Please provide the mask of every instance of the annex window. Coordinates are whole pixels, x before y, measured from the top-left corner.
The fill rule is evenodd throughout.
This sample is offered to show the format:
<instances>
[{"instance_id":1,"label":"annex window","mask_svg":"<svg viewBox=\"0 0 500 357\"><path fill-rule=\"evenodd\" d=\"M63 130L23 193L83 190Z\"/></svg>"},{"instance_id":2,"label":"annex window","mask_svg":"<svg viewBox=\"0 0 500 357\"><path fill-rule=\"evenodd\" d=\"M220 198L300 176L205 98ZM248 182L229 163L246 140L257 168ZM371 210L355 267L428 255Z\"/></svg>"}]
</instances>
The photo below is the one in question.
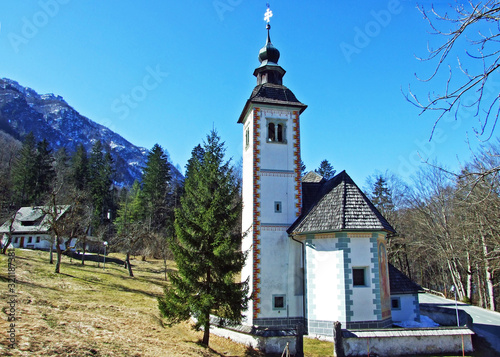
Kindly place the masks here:
<instances>
[{"instance_id":1,"label":"annex window","mask_svg":"<svg viewBox=\"0 0 500 357\"><path fill-rule=\"evenodd\" d=\"M282 211L282 203L279 201L275 201L274 204L274 209L275 213L281 213Z\"/></svg>"},{"instance_id":2,"label":"annex window","mask_svg":"<svg viewBox=\"0 0 500 357\"><path fill-rule=\"evenodd\" d=\"M363 286L367 286L366 272L366 268L361 268L353 268L353 285L356 286L360 287Z\"/></svg>"},{"instance_id":3,"label":"annex window","mask_svg":"<svg viewBox=\"0 0 500 357\"><path fill-rule=\"evenodd\" d=\"M282 143L286 143L286 124L285 126L286 121L285 120L277 119L268 119L267 130L268 131L267 136L267 141L269 142Z\"/></svg>"},{"instance_id":4,"label":"annex window","mask_svg":"<svg viewBox=\"0 0 500 357\"><path fill-rule=\"evenodd\" d=\"M394 310L401 310L400 299L401 298L397 297L391 299L391 308Z\"/></svg>"},{"instance_id":5,"label":"annex window","mask_svg":"<svg viewBox=\"0 0 500 357\"><path fill-rule=\"evenodd\" d=\"M273 302L273 310L285 310L286 308L286 295L274 295L272 296Z\"/></svg>"}]
</instances>

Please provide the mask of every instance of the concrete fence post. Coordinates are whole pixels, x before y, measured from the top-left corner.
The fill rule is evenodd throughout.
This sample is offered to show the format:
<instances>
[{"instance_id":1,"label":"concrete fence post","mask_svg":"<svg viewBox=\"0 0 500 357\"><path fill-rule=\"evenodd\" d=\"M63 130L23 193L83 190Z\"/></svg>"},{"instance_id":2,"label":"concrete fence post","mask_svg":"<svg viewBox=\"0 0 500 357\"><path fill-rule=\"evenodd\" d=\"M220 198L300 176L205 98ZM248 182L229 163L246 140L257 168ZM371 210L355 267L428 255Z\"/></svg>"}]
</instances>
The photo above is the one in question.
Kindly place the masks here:
<instances>
[{"instance_id":1,"label":"concrete fence post","mask_svg":"<svg viewBox=\"0 0 500 357\"><path fill-rule=\"evenodd\" d=\"M342 327L341 323L339 321L335 321L333 325L333 329L334 349L334 356L339 357L345 357L345 354L343 346Z\"/></svg>"},{"instance_id":2,"label":"concrete fence post","mask_svg":"<svg viewBox=\"0 0 500 357\"><path fill-rule=\"evenodd\" d=\"M304 327L302 323L300 323L296 325L297 334L296 337L296 357L304 357L303 347L303 343Z\"/></svg>"}]
</instances>

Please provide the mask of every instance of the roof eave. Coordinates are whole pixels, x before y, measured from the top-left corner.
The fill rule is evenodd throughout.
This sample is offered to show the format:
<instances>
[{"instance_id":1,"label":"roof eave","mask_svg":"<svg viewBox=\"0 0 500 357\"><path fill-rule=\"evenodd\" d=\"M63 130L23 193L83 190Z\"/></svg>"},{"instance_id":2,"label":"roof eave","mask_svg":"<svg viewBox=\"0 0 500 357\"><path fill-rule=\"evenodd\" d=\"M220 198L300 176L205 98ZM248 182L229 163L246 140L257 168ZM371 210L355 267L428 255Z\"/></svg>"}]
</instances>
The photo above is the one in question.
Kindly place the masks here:
<instances>
[{"instance_id":1,"label":"roof eave","mask_svg":"<svg viewBox=\"0 0 500 357\"><path fill-rule=\"evenodd\" d=\"M243 123L246 116L252 104L259 104L267 106L273 106L273 103L266 102L253 99L248 99L241 113L237 123ZM290 104L286 103L277 103L276 105L288 107L292 108L296 108L299 110L299 114L303 114L302 113L307 107L307 105L300 103L290 102Z\"/></svg>"}]
</instances>

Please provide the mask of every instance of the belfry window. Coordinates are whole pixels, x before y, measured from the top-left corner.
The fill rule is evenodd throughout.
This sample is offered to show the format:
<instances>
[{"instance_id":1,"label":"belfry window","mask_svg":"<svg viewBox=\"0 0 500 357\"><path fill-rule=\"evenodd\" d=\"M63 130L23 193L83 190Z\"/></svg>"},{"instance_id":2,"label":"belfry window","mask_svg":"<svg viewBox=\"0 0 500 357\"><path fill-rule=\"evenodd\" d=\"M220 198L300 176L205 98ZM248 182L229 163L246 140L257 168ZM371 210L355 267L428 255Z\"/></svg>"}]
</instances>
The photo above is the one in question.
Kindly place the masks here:
<instances>
[{"instance_id":1,"label":"belfry window","mask_svg":"<svg viewBox=\"0 0 500 357\"><path fill-rule=\"evenodd\" d=\"M268 124L267 127L268 131L267 140L269 142L282 143L286 143L286 126L283 120L268 120Z\"/></svg>"}]
</instances>

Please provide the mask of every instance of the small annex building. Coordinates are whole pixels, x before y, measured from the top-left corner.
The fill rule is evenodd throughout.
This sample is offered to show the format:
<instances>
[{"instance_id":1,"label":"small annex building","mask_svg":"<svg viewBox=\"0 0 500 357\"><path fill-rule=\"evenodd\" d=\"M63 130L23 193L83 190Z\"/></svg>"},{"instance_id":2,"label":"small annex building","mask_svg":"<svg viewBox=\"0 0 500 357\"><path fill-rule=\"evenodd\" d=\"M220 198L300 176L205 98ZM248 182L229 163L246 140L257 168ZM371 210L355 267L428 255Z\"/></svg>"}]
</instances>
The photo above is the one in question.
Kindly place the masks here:
<instances>
[{"instance_id":1,"label":"small annex building","mask_svg":"<svg viewBox=\"0 0 500 357\"><path fill-rule=\"evenodd\" d=\"M15 248L23 248L49 250L53 240L50 230L49 221L50 217L47 213L47 208L42 206L37 206L33 207L21 207L12 218L7 220L0 228L0 235L2 235L2 244L7 244L9 231L12 237L11 246ZM69 209L71 205L62 205L57 207L58 215L56 219L60 219Z\"/></svg>"},{"instance_id":2,"label":"small annex building","mask_svg":"<svg viewBox=\"0 0 500 357\"><path fill-rule=\"evenodd\" d=\"M243 324L259 328L286 329L303 323L309 335L332 336L334 321L342 322L342 328L382 328L392 326L393 321L404 319L419 321L418 300L418 288L400 287L403 273L395 274L387 261L387 236L396 232L345 171L328 180L313 172L302 175L300 116L307 108L282 81L286 71L278 64L281 52L271 43L270 27L268 23L266 44L258 53L260 65L254 72L257 82L238 119L243 128L242 138L243 148L242 192L243 206L242 220L243 250L248 252L241 279L249 282L251 297Z\"/></svg>"}]
</instances>

